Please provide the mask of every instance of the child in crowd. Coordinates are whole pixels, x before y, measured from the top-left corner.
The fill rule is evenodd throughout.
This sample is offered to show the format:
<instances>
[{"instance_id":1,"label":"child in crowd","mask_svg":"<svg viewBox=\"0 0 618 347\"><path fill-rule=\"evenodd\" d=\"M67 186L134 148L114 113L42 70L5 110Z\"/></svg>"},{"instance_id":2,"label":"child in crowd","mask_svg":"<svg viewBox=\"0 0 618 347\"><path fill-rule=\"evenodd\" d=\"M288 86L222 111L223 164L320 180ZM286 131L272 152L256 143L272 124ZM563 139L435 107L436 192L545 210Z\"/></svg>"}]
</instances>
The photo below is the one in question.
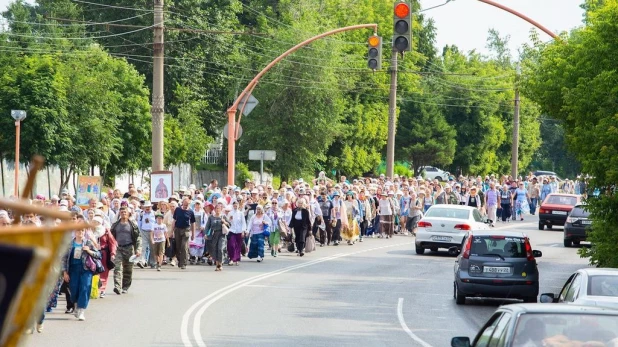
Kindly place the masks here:
<instances>
[{"instance_id":1,"label":"child in crowd","mask_svg":"<svg viewBox=\"0 0 618 347\"><path fill-rule=\"evenodd\" d=\"M161 266L166 245L167 226L163 222L164 214L157 213L155 217L156 219L156 223L153 227L151 234L151 242L153 245L153 253L156 261L156 265L157 271L161 271Z\"/></svg>"}]
</instances>

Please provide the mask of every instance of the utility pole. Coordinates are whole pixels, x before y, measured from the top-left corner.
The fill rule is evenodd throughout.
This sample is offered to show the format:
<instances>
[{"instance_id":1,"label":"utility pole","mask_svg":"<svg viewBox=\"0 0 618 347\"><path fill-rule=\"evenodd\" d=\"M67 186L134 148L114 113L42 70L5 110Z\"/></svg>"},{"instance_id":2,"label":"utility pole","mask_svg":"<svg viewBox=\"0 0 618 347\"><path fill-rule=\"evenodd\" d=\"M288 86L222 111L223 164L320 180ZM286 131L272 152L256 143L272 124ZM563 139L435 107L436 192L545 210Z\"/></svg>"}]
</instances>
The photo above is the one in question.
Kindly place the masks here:
<instances>
[{"instance_id":1,"label":"utility pole","mask_svg":"<svg viewBox=\"0 0 618 347\"><path fill-rule=\"evenodd\" d=\"M519 143L520 111L520 99L519 88L517 85L515 90L514 111L513 128L512 149L511 172L511 176L516 179L518 172L518 147Z\"/></svg>"},{"instance_id":2,"label":"utility pole","mask_svg":"<svg viewBox=\"0 0 618 347\"><path fill-rule=\"evenodd\" d=\"M154 23L153 58L153 78L152 105L151 109L152 119L152 171L162 171L164 168L164 97L163 89L164 83L164 34L163 11L164 0L154 0Z\"/></svg>"},{"instance_id":3,"label":"utility pole","mask_svg":"<svg viewBox=\"0 0 618 347\"><path fill-rule=\"evenodd\" d=\"M394 47L392 51L390 73L391 71L391 78L389 100L388 134L387 143L386 172L386 177L394 178L394 154L395 144L396 122L396 110L397 102L396 104L397 88L398 52Z\"/></svg>"}]
</instances>

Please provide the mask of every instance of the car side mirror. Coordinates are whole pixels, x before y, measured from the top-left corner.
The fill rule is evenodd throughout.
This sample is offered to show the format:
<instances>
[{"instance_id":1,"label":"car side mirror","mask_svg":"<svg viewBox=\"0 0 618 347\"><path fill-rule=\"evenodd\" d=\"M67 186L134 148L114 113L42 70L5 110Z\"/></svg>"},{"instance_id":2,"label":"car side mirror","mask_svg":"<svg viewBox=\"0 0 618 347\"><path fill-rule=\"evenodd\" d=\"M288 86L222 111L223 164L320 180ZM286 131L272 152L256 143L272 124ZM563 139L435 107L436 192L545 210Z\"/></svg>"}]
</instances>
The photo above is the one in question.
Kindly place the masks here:
<instances>
[{"instance_id":1,"label":"car side mirror","mask_svg":"<svg viewBox=\"0 0 618 347\"><path fill-rule=\"evenodd\" d=\"M533 250L532 252L534 257L537 258L543 257L542 256L542 252L537 250Z\"/></svg>"},{"instance_id":2,"label":"car side mirror","mask_svg":"<svg viewBox=\"0 0 618 347\"><path fill-rule=\"evenodd\" d=\"M460 248L457 246L453 246L448 249L448 251L449 255L453 255L455 256L459 254L460 252Z\"/></svg>"},{"instance_id":3,"label":"car side mirror","mask_svg":"<svg viewBox=\"0 0 618 347\"><path fill-rule=\"evenodd\" d=\"M467 337L453 337L451 341L451 347L470 347L471 342L469 338Z\"/></svg>"},{"instance_id":4,"label":"car side mirror","mask_svg":"<svg viewBox=\"0 0 618 347\"><path fill-rule=\"evenodd\" d=\"M542 293L540 297L540 302L543 303L556 303L557 301L557 299L553 293Z\"/></svg>"}]
</instances>

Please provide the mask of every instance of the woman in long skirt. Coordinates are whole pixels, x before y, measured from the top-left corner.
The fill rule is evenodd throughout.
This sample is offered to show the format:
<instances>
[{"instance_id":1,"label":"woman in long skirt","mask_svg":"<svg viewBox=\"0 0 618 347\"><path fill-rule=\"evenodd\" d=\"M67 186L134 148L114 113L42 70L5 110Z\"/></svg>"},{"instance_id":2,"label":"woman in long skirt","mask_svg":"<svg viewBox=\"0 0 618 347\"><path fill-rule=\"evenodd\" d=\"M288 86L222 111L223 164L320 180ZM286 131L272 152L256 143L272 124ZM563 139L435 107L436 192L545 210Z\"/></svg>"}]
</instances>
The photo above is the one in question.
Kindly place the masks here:
<instances>
[{"instance_id":1,"label":"woman in long skirt","mask_svg":"<svg viewBox=\"0 0 618 347\"><path fill-rule=\"evenodd\" d=\"M215 271L222 271L223 254L226 235L223 234L223 227L224 225L229 228L229 223L223 213L223 207L222 203L218 203L214 208L214 212L209 216L205 226L205 230L210 236L209 248L208 251L211 258L215 261L216 267Z\"/></svg>"},{"instance_id":2,"label":"woman in long skirt","mask_svg":"<svg viewBox=\"0 0 618 347\"><path fill-rule=\"evenodd\" d=\"M227 265L234 265L238 266L238 263L241 259L241 255L242 245L244 241L243 239L243 235L246 231L247 225L244 213L241 209L238 200L233 200L233 208L228 215L228 219L231 223L227 248L229 261Z\"/></svg>"},{"instance_id":3,"label":"woman in long skirt","mask_svg":"<svg viewBox=\"0 0 618 347\"><path fill-rule=\"evenodd\" d=\"M283 212L278 208L278 199L272 199L270 207L266 214L271 219L272 223L272 228L271 232L269 236L269 243L271 247L271 254L273 257L277 257L279 246L281 239L281 233L279 229L279 218L283 217Z\"/></svg>"},{"instance_id":4,"label":"woman in long skirt","mask_svg":"<svg viewBox=\"0 0 618 347\"><path fill-rule=\"evenodd\" d=\"M100 259L101 255L92 241L84 238L85 230L79 230L75 232L75 237L72 241L72 246L68 256L64 258L63 267L63 271L64 280L69 282L69 289L76 306L75 316L81 321L85 320L84 311L87 309L90 298L93 272L85 266L86 262L87 256Z\"/></svg>"},{"instance_id":5,"label":"woman in long skirt","mask_svg":"<svg viewBox=\"0 0 618 347\"><path fill-rule=\"evenodd\" d=\"M347 241L348 245L353 245L356 241L359 235L359 230L356 218L358 214L358 206L357 202L354 197L354 191L349 191L346 195L346 199L344 202L345 215L347 220L346 226L342 230L342 238Z\"/></svg>"},{"instance_id":6,"label":"woman in long skirt","mask_svg":"<svg viewBox=\"0 0 618 347\"><path fill-rule=\"evenodd\" d=\"M272 226L272 222L271 222L269 217L265 214L262 206L258 204L256 208L256 212L251 218L248 224L250 236L250 243L248 255L248 258L251 259L257 258L257 262L263 261L264 257L264 234L263 234L265 226Z\"/></svg>"},{"instance_id":7,"label":"woman in long skirt","mask_svg":"<svg viewBox=\"0 0 618 347\"><path fill-rule=\"evenodd\" d=\"M106 294L106 289L110 271L108 264L113 264L116 254L118 245L115 239L111 233L109 229L103 226L99 226L98 228L105 228L104 234L99 238L99 242L101 249L102 259L102 263L104 267L105 271L100 274L100 279L102 284L100 290L100 298L104 298Z\"/></svg>"}]
</instances>

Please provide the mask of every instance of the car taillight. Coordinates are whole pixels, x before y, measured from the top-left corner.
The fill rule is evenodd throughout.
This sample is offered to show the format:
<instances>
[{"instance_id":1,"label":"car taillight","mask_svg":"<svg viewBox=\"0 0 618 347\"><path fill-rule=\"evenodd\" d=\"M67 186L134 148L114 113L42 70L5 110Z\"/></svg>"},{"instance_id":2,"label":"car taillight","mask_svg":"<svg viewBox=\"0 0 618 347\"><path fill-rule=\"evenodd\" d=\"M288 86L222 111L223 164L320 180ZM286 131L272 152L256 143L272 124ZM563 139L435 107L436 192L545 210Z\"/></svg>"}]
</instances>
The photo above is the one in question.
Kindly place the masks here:
<instances>
[{"instance_id":1,"label":"car taillight","mask_svg":"<svg viewBox=\"0 0 618 347\"><path fill-rule=\"evenodd\" d=\"M427 227L432 227L432 224L429 222L424 221L420 221L418 224L418 227L429 228Z\"/></svg>"},{"instance_id":2,"label":"car taillight","mask_svg":"<svg viewBox=\"0 0 618 347\"><path fill-rule=\"evenodd\" d=\"M454 226L454 229L462 230L466 230L467 231L472 230L471 226L467 224L458 224Z\"/></svg>"},{"instance_id":3,"label":"car taillight","mask_svg":"<svg viewBox=\"0 0 618 347\"><path fill-rule=\"evenodd\" d=\"M544 208L540 208L539 213L540 213L544 214L551 213L551 211Z\"/></svg>"},{"instance_id":4,"label":"car taillight","mask_svg":"<svg viewBox=\"0 0 618 347\"><path fill-rule=\"evenodd\" d=\"M533 255L532 248L528 238L526 238L525 243L525 249L527 256L527 260L530 261L534 261L535 259Z\"/></svg>"},{"instance_id":5,"label":"car taillight","mask_svg":"<svg viewBox=\"0 0 618 347\"><path fill-rule=\"evenodd\" d=\"M580 220L578 218L568 217L566 221L567 223L571 223L572 224L577 222L578 221Z\"/></svg>"},{"instance_id":6,"label":"car taillight","mask_svg":"<svg viewBox=\"0 0 618 347\"><path fill-rule=\"evenodd\" d=\"M491 234L490 239L503 240L506 238L504 235L492 235Z\"/></svg>"},{"instance_id":7,"label":"car taillight","mask_svg":"<svg viewBox=\"0 0 618 347\"><path fill-rule=\"evenodd\" d=\"M472 242L472 235L469 235L464 246L463 254L463 258L468 259L470 255Z\"/></svg>"}]
</instances>

